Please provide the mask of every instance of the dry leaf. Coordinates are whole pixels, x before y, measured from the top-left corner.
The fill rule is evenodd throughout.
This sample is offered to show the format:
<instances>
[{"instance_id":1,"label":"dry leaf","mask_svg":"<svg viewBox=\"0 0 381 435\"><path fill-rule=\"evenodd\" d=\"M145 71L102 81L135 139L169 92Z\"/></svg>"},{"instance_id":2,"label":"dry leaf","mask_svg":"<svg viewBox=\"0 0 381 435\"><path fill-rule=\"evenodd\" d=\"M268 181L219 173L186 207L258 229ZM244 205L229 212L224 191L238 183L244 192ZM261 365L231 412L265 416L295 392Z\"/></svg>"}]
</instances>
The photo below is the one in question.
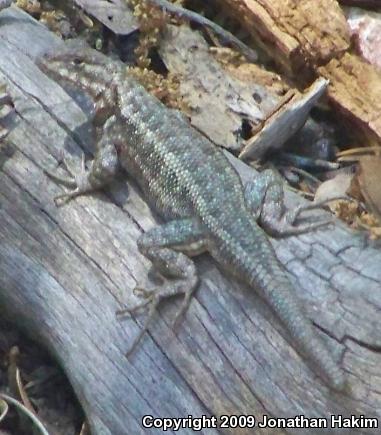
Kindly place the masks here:
<instances>
[{"instance_id":1,"label":"dry leaf","mask_svg":"<svg viewBox=\"0 0 381 435\"><path fill-rule=\"evenodd\" d=\"M333 197L345 196L350 186L352 178L353 178L354 174L340 173L333 178L322 183L317 189L315 195L315 201L321 201L326 200Z\"/></svg>"}]
</instances>

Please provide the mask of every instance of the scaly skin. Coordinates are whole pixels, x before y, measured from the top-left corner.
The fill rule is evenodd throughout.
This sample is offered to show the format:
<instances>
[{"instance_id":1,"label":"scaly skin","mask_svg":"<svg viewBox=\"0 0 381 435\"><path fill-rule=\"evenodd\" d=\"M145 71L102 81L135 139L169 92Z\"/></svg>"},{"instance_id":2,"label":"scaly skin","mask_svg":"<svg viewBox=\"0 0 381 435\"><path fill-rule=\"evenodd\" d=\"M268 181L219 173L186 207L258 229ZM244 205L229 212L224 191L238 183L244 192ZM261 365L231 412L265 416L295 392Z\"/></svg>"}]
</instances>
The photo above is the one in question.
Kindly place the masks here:
<instances>
[{"instance_id":1,"label":"scaly skin","mask_svg":"<svg viewBox=\"0 0 381 435\"><path fill-rule=\"evenodd\" d=\"M181 293L186 295L180 312L184 311L199 280L191 256L207 250L219 265L247 283L264 298L287 328L299 351L306 356L329 386L342 391L346 384L343 371L337 364L305 315L290 282L273 249L264 230L257 224L256 219L271 234L297 234L309 230L312 226L302 228L291 226L298 213L284 213L281 184L274 174L267 171L245 190L238 175L222 152L174 111L168 109L148 93L128 75L122 66L89 49L72 48L59 55L47 55L39 61L40 68L56 79L79 86L95 100L95 124L104 128L93 165L88 172L83 166L80 176L72 173L71 184L75 190L60 197L69 198L97 188L107 182L113 175L118 160L123 168L134 178L151 204L168 223L141 236L138 242L139 250L150 259L164 276L179 278L152 293L139 289L147 301L127 310L131 312L148 305L150 310L146 325L135 343L140 339L161 298ZM65 180L52 176L59 181Z\"/></svg>"}]
</instances>

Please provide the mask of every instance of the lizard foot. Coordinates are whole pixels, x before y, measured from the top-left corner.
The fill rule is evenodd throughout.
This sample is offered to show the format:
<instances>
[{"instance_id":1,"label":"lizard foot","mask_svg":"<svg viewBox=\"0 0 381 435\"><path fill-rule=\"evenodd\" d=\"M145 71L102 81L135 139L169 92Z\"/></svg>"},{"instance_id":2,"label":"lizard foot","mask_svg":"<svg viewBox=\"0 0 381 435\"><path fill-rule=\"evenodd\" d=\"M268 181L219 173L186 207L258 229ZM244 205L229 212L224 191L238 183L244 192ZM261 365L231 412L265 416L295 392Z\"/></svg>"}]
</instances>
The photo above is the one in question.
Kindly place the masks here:
<instances>
[{"instance_id":1,"label":"lizard foot","mask_svg":"<svg viewBox=\"0 0 381 435\"><path fill-rule=\"evenodd\" d=\"M287 211L284 216L285 221L290 225L294 225L296 220L303 211L312 210L316 209L321 208L326 205L330 202L338 200L351 200L346 196L339 196L337 197L333 197L309 204L304 205L300 205L296 207L292 210ZM331 222L330 220L326 220L327 224ZM316 223L318 226L323 224Z\"/></svg>"},{"instance_id":2,"label":"lizard foot","mask_svg":"<svg viewBox=\"0 0 381 435\"><path fill-rule=\"evenodd\" d=\"M184 295L180 307L175 317L173 327L176 328L188 307L193 293L197 286L199 281L196 265L188 255L198 255L202 249L206 250L207 241L197 221L190 218L174 220L153 228L140 236L137 243L139 251L152 262L151 278L154 271L156 278L160 277L160 281L154 283L155 289L150 291L146 290L143 286L137 286L133 292L145 300L116 313L120 315L133 313L142 308L148 307L148 314L141 331L126 356L130 355L146 332L161 300L177 295ZM172 249L171 246L176 246L178 250ZM187 252L187 256L181 249Z\"/></svg>"},{"instance_id":3,"label":"lizard foot","mask_svg":"<svg viewBox=\"0 0 381 435\"><path fill-rule=\"evenodd\" d=\"M54 202L58 205L60 201L64 202L69 200L84 193L94 190L94 188L89 180L89 175L91 171L86 169L85 160L85 156L82 152L80 169L74 168L67 158L63 156L62 160L62 164L69 174L69 177L62 177L51 171L46 169L43 170L48 176L58 183L68 186L71 190L62 194L58 195L54 198Z\"/></svg>"},{"instance_id":4,"label":"lizard foot","mask_svg":"<svg viewBox=\"0 0 381 435\"><path fill-rule=\"evenodd\" d=\"M304 205L300 205L291 210L286 211L283 216L279 222L280 228L282 228L282 232L286 233L286 235L296 235L305 233L320 227L328 225L334 223L334 218L323 219L316 222L295 226L295 222L304 211L312 210L320 208L328 204L329 202L337 200L351 200L347 197L343 196L334 197L313 203Z\"/></svg>"},{"instance_id":5,"label":"lizard foot","mask_svg":"<svg viewBox=\"0 0 381 435\"><path fill-rule=\"evenodd\" d=\"M319 208L334 200L343 199L349 200L349 197L336 197L314 203L299 206L291 210L286 210L284 199L284 188L283 181L277 173L268 169L255 176L253 180L246 183L244 195L245 194L246 203L253 216L267 233L274 237L282 237L301 234L335 222L333 218L318 220L320 221L301 225L295 225L295 222L303 211Z\"/></svg>"},{"instance_id":6,"label":"lizard foot","mask_svg":"<svg viewBox=\"0 0 381 435\"><path fill-rule=\"evenodd\" d=\"M267 232L275 237L282 237L303 234L324 226L335 223L334 216L327 219L322 219L316 222L309 223L302 225L296 225L296 221L302 212L319 208L334 200L351 200L347 197L340 197L334 197L314 203L298 206L291 210L284 211L280 216L278 212L275 216L272 212L271 207L268 211L265 206L261 215L261 221Z\"/></svg>"},{"instance_id":7,"label":"lizard foot","mask_svg":"<svg viewBox=\"0 0 381 435\"><path fill-rule=\"evenodd\" d=\"M163 300L170 297L181 294L184 295L181 305L175 317L173 324L173 328L176 329L181 319L188 308L192 294L198 283L198 279L196 275L191 281L187 280L176 280L176 282L169 282L169 280L161 286L152 290L148 290L138 285L134 290L134 293L140 298L145 299L130 307L125 308L116 312L116 316L123 316L127 314L131 315L143 308L148 307L148 313L141 330L126 354L127 359L131 355L141 340L143 336L147 331L150 324L157 310L159 303Z\"/></svg>"}]
</instances>

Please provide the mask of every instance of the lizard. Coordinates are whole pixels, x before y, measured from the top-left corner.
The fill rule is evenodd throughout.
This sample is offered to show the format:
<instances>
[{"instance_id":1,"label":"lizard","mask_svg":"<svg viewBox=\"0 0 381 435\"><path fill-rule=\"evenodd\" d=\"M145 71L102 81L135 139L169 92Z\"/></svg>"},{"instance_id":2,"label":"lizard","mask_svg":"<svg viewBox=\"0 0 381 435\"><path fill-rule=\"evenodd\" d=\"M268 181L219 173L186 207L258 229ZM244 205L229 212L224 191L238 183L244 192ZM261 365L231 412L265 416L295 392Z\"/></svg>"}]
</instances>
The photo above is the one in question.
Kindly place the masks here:
<instances>
[{"instance_id":1,"label":"lizard","mask_svg":"<svg viewBox=\"0 0 381 435\"><path fill-rule=\"evenodd\" d=\"M153 266L164 278L164 282L151 290L137 286L136 292L140 298L138 303L126 308L124 312L132 313L143 308L149 310L146 319L128 354L134 349L148 328L160 301L175 295L184 295L174 323L184 314L199 283L199 277L192 257L207 251L221 267L247 284L267 302L288 332L297 351L306 358L326 385L334 390L343 391L348 387L344 371L336 361L304 312L285 269L278 259L268 236L279 237L301 234L327 224L327 220L296 226L295 222L302 211L322 206L314 203L287 210L284 204L284 186L280 175L271 170L263 170L244 186L238 174L222 151L201 133L192 127L187 119L152 96L129 74L124 64L110 59L95 50L68 45L64 51L45 53L36 60L39 68L57 82L78 86L94 100L94 126L101 130L94 159L87 169L83 153L79 171L63 158L63 163L69 175L65 178L49 170L45 172L57 182L69 186L70 190L56 197L55 201L68 201L77 196L99 189L109 183L120 166L136 181L146 200L163 219L164 223L142 234L137 241L138 251L152 262Z\"/></svg>"}]
</instances>

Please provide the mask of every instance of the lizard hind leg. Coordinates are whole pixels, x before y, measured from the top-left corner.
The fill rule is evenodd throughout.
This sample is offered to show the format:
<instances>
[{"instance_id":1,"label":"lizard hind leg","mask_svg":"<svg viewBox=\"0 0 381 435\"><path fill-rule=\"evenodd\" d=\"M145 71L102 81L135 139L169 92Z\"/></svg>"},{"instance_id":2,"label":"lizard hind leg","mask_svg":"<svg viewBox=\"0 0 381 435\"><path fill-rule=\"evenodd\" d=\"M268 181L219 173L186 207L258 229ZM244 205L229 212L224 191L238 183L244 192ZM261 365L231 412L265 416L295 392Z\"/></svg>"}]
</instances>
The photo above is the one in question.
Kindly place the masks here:
<instances>
[{"instance_id":1,"label":"lizard hind leg","mask_svg":"<svg viewBox=\"0 0 381 435\"><path fill-rule=\"evenodd\" d=\"M281 176L272 170L266 170L261 173L252 181L247 183L245 187L245 197L247 205L264 230L270 235L276 237L281 237L302 234L333 222L332 218L321 220L303 225L296 226L295 221L303 211L319 208L335 198L324 201L298 206L291 210L286 209L284 201L284 184Z\"/></svg>"},{"instance_id":2,"label":"lizard hind leg","mask_svg":"<svg viewBox=\"0 0 381 435\"><path fill-rule=\"evenodd\" d=\"M176 327L189 305L192 295L199 282L199 278L195 264L188 256L176 250L184 250L189 255L201 253L205 244L198 224L189 219L170 222L161 226L154 228L140 237L138 241L138 246L141 253L151 260L155 268L164 279L164 283L150 291L140 285L135 288L134 293L139 295L143 300L134 305L118 311L117 315L131 314L143 308L148 307L148 313L142 328L126 355L128 357L135 349L144 335L156 312L158 306L161 301L172 296L183 295L180 307L175 317L174 326Z\"/></svg>"}]
</instances>

